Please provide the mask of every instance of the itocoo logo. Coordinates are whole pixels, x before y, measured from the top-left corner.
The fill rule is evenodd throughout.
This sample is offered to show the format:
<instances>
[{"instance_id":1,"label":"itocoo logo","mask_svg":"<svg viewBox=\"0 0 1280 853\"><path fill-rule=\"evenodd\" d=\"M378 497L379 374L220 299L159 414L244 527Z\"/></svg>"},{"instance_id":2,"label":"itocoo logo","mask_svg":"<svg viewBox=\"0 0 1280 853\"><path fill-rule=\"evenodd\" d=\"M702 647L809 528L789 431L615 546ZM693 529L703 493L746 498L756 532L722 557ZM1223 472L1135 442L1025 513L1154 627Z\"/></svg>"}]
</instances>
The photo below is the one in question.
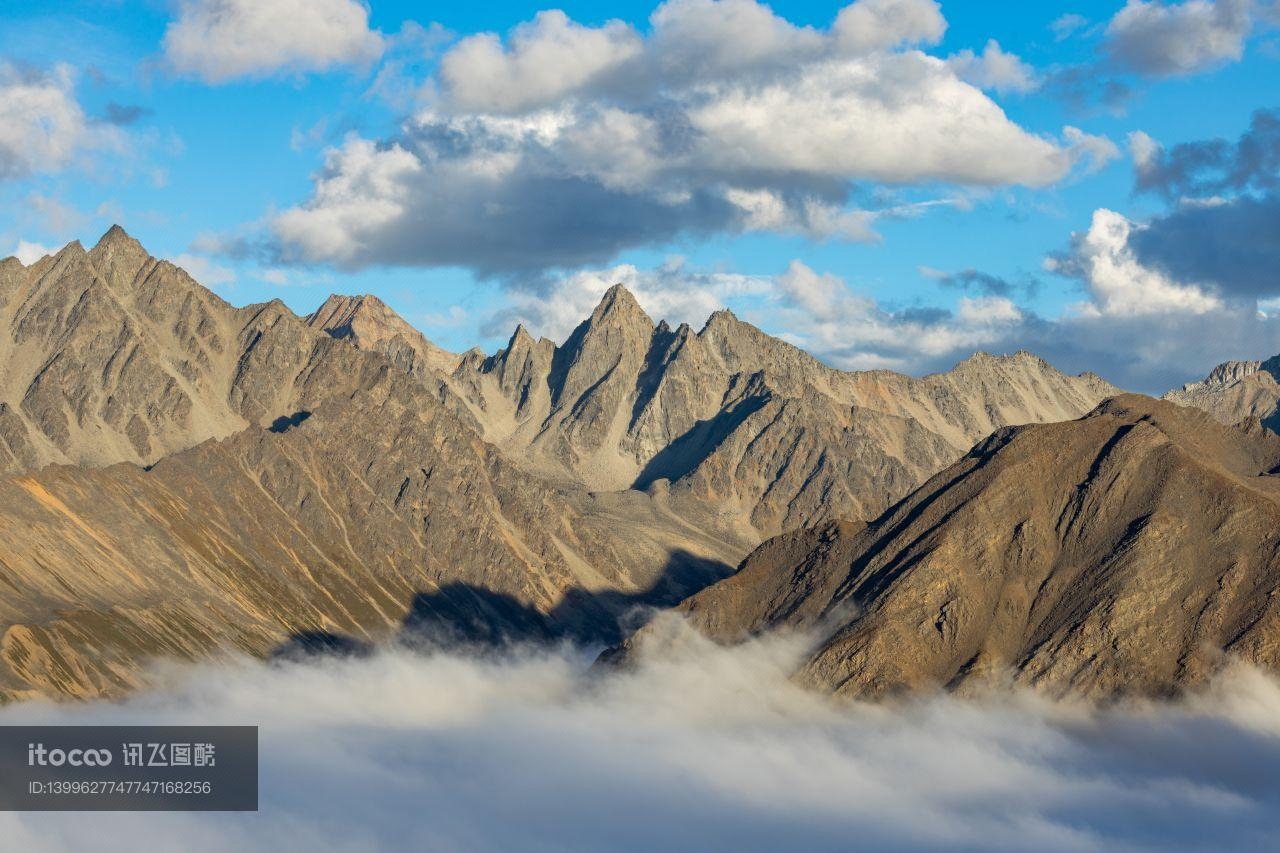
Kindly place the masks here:
<instances>
[{"instance_id":1,"label":"itocoo logo","mask_svg":"<svg viewBox=\"0 0 1280 853\"><path fill-rule=\"evenodd\" d=\"M48 750L42 742L28 745L28 766L106 766L112 763L112 752L107 749L78 749L64 750L56 748Z\"/></svg>"}]
</instances>

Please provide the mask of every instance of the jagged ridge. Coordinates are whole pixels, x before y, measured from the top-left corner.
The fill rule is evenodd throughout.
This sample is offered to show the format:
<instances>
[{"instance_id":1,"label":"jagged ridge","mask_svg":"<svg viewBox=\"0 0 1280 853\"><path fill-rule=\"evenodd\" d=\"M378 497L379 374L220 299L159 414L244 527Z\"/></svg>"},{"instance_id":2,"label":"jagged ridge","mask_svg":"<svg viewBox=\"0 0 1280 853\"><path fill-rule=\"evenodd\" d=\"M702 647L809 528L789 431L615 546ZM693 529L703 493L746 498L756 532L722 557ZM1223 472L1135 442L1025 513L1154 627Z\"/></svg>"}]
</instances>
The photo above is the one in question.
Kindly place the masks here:
<instances>
[{"instance_id":1,"label":"jagged ridge","mask_svg":"<svg viewBox=\"0 0 1280 853\"><path fill-rule=\"evenodd\" d=\"M726 642L781 627L823 631L825 637L798 674L802 681L826 690L855 695L877 695L900 690L971 689L1014 681L1057 695L1165 695L1203 683L1229 655L1273 670L1280 667L1280 614L1274 606L1280 580L1280 437L1256 426L1224 427L1197 411L1130 394L1110 400L1079 421L1001 429L869 526L834 524L784 535L761 546L732 577L695 596L680 607L707 633Z\"/></svg>"}]
</instances>

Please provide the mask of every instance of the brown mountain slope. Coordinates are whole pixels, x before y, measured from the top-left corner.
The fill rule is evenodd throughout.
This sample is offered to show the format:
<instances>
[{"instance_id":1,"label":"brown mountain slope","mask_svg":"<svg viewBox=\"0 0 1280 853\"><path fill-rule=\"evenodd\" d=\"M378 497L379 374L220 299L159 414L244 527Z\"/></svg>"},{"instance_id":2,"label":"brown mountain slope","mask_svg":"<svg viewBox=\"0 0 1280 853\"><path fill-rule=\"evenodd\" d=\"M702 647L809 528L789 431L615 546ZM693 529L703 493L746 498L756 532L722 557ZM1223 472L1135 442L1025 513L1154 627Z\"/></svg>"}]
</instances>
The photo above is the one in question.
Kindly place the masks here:
<instances>
[{"instance_id":1,"label":"brown mountain slope","mask_svg":"<svg viewBox=\"0 0 1280 853\"><path fill-rule=\"evenodd\" d=\"M399 368L420 377L447 406L475 418L487 439L540 475L610 492L667 481L688 498L717 502L748 539L836 516L873 516L998 425L1075 417L1115 390L1093 376L1066 377L1032 356L976 356L952 372L918 380L886 372L853 374L832 370L800 351L721 311L699 332L653 324L624 288L615 288L563 346L533 340L521 328L493 358L445 354L374 297L333 297L302 323L279 302L236 309L199 285L177 267L153 257L116 226L88 253L75 243L27 268L11 258L0 267L0 385L0 471L22 472L55 462L99 466L124 461L148 465L170 453L314 406L325 390L314 385L304 400L295 384L307 374L320 333L384 355Z\"/></svg>"},{"instance_id":2,"label":"brown mountain slope","mask_svg":"<svg viewBox=\"0 0 1280 853\"><path fill-rule=\"evenodd\" d=\"M1027 352L1001 358L979 353L948 373L917 379L889 372L849 373L831 369L807 354L722 311L713 315L701 331L653 323L626 289L616 285L562 346L517 329L507 348L490 357L469 352L447 381L483 426L485 438L544 476L581 483L596 491L657 487L717 505L741 520L744 535L758 537L840 516L873 517L999 425L1075 418L1117 390L1094 375L1067 377Z\"/></svg>"},{"instance_id":3,"label":"brown mountain slope","mask_svg":"<svg viewBox=\"0 0 1280 853\"><path fill-rule=\"evenodd\" d=\"M1280 669L1280 476L1280 438L1262 429L1225 427L1198 411L1135 395L1110 400L1079 421L1001 429L869 526L833 524L772 539L749 557L738 573L695 596L680 606L703 630L722 641L781 627L820 630L826 635L798 675L803 681L834 692L862 695L940 687L967 688L1008 679L1056 694L1159 695L1202 682L1227 653L1269 668Z\"/></svg>"},{"instance_id":4,"label":"brown mountain slope","mask_svg":"<svg viewBox=\"0 0 1280 853\"><path fill-rule=\"evenodd\" d=\"M1280 355L1264 361L1233 361L1219 365L1202 381L1189 383L1164 395L1164 399L1183 405L1202 409L1224 424L1235 424L1247 418L1256 418L1273 431L1280 429L1280 382L1276 381L1280 373Z\"/></svg>"},{"instance_id":5,"label":"brown mountain slope","mask_svg":"<svg viewBox=\"0 0 1280 853\"><path fill-rule=\"evenodd\" d=\"M314 360L336 349L320 346L324 335L311 331L279 301L236 309L195 282L180 268L152 257L120 228L114 226L90 252L75 243L27 268L10 258L0 268L0 471L30 471L52 462L99 466L122 462L147 464L211 438L228 436L253 424L263 425L315 402L326 390L308 380Z\"/></svg>"},{"instance_id":6,"label":"brown mountain slope","mask_svg":"<svg viewBox=\"0 0 1280 853\"><path fill-rule=\"evenodd\" d=\"M489 359L470 353L456 364L376 299L335 297L304 321L279 303L233 308L114 228L88 253L75 243L27 268L12 259L0 264L0 472L0 576L9 591L0 607L0 694L112 692L132 684L149 654L197 655L226 643L261 654L298 632L385 637L405 621L493 633L568 633L606 641L617 635L619 617L635 602L670 603L718 578L768 531L848 512L873 512L961 453L968 439L1003 421L1060 417L1081 410L1107 386L1092 377L1066 378L1032 356L976 357L948 374L917 380L886 373L843 374L721 312L699 332L654 325L625 290L617 287L562 347L517 332L508 348Z\"/></svg>"},{"instance_id":7,"label":"brown mountain slope","mask_svg":"<svg viewBox=\"0 0 1280 853\"><path fill-rule=\"evenodd\" d=\"M332 295L314 312L306 318L307 325L324 331L334 337L348 340L359 348L381 352L401 369L415 375L423 375L433 371L449 375L462 358L435 345L380 300L370 295L353 297Z\"/></svg>"},{"instance_id":8,"label":"brown mountain slope","mask_svg":"<svg viewBox=\"0 0 1280 853\"><path fill-rule=\"evenodd\" d=\"M618 618L634 603L672 604L721 576L748 546L720 533L698 506L673 506L660 497L589 494L552 488L507 462L418 383L381 360L331 341L337 352L316 362L309 380L335 392L320 406L266 430L254 427L164 459L148 470L127 463L94 470L60 465L0 483L0 577L7 591L0 601L0 696L113 694L137 684L149 656L197 657L222 646L265 655L297 635L327 634L366 640L386 639L407 622L443 622L446 630L480 625L489 635L616 637Z\"/></svg>"}]
</instances>

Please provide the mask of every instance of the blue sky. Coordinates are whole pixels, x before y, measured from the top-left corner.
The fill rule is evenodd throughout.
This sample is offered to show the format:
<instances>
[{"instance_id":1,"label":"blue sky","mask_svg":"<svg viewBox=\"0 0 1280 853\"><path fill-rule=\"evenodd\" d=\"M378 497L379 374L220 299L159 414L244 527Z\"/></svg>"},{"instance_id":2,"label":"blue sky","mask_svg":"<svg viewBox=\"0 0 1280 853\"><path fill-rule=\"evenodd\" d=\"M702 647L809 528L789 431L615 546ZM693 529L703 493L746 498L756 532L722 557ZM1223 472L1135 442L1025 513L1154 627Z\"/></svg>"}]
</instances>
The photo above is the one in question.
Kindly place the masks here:
<instances>
[{"instance_id":1,"label":"blue sky","mask_svg":"<svg viewBox=\"0 0 1280 853\"><path fill-rule=\"evenodd\" d=\"M844 368L888 367L917 373L947 367L973 350L1030 348L1070 371L1092 369L1127 387L1154 392L1203 373L1224 357L1262 358L1280 350L1271 312L1273 249L1265 245L1250 269L1207 235L1249 233L1270 244L1277 157L1244 156L1278 143L1254 118L1273 109L1280 68L1280 12L1263 0L1014 4L919 0L755 4L754 0L673 0L669 3L431 4L348 0L83 0L28 3L0 12L0 113L15 130L0 132L0 249L28 258L73 239L91 242L114 221L238 305L278 297L305 314L332 292L377 294L444 347L495 349L517 320L559 338L615 278L633 287L651 313L695 323L720 304Z\"/></svg>"}]
</instances>

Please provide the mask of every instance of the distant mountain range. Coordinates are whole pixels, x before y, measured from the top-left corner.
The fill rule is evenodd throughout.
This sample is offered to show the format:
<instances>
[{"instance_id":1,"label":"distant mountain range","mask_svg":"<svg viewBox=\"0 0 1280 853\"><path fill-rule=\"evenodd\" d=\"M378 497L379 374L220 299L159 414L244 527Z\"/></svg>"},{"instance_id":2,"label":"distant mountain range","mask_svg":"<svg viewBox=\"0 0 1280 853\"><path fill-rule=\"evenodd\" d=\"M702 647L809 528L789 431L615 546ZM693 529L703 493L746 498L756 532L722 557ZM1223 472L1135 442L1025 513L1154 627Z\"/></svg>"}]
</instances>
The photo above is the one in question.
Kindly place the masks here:
<instances>
[{"instance_id":1,"label":"distant mountain range","mask_svg":"<svg viewBox=\"0 0 1280 853\"><path fill-rule=\"evenodd\" d=\"M146 661L156 656L199 657L229 648L260 656L295 649L344 647L404 636L483 642L561 636L604 645L622 640L637 605L681 605L720 638L823 619L848 600L868 613L843 625L801 676L824 688L866 693L935 683L960 684L997 669L1033 683L1100 694L1124 685L1149 693L1193 682L1208 666L1186 642L1232 647L1263 661L1273 634L1246 625L1275 572L1266 553L1272 437L1254 420L1239 430L1169 404L1125 396L1095 375L1066 376L1031 354L974 355L949 372L917 379L885 371L842 373L721 310L699 330L653 322L621 285L560 346L518 328L500 352L446 353L374 297L332 297L306 318L276 301L236 309L115 227L88 252L77 242L31 265L0 263L0 532L0 696L112 696L144 683ZM1114 627L1120 593L1147 592L1133 619L1171 619L1144 583L1167 592L1171 565L1202 558L1178 603L1177 672L1126 647L1164 634ZM1229 421L1234 410L1261 417L1232 387L1260 373L1241 368L1178 393ZM1161 492L1185 474L1198 492ZM1252 558L1235 558L1244 535ZM1198 512L1226 525L1207 529Z\"/></svg>"},{"instance_id":2,"label":"distant mountain range","mask_svg":"<svg viewBox=\"0 0 1280 853\"><path fill-rule=\"evenodd\" d=\"M1164 399L1183 405L1204 409L1224 424L1235 424L1247 418L1256 418L1273 431L1280 426L1280 355L1264 361L1232 361L1219 365L1203 380L1186 385L1165 395Z\"/></svg>"}]
</instances>

